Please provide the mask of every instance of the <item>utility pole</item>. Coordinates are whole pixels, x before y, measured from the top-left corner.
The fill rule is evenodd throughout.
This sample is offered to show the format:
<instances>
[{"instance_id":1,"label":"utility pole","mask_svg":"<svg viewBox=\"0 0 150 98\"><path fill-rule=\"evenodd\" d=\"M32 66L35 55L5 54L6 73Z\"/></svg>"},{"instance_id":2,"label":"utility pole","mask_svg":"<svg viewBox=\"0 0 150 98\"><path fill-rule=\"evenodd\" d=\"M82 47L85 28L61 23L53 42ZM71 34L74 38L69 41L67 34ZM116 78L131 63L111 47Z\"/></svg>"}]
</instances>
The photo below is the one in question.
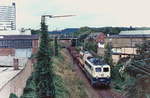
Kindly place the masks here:
<instances>
[{"instance_id":1,"label":"utility pole","mask_svg":"<svg viewBox=\"0 0 150 98\"><path fill-rule=\"evenodd\" d=\"M46 18L56 18L67 17L71 17L76 15L63 15L59 16L47 15L42 15L41 18L41 24L45 24L46 26L45 20L46 22ZM55 45L53 50L54 50L54 55L57 55L58 54L56 50L58 49L54 49L56 48ZM57 41L57 40L58 39L56 35L55 38L52 40ZM48 26L47 27L48 29ZM58 47L57 46L57 48L58 48Z\"/></svg>"},{"instance_id":2,"label":"utility pole","mask_svg":"<svg viewBox=\"0 0 150 98\"><path fill-rule=\"evenodd\" d=\"M64 15L58 16L46 15L42 15L41 18L41 23L45 23L45 21L46 17L51 18L56 18L67 17L71 17L76 15Z\"/></svg>"}]
</instances>

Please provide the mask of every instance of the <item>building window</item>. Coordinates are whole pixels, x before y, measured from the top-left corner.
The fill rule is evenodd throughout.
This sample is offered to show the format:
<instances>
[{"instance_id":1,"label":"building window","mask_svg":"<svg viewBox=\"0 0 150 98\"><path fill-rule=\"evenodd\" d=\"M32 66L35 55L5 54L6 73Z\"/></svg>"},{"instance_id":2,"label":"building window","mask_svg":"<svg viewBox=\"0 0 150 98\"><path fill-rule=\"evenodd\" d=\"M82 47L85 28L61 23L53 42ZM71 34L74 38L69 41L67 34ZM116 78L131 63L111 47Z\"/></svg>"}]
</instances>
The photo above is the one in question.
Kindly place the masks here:
<instances>
[{"instance_id":1,"label":"building window","mask_svg":"<svg viewBox=\"0 0 150 98\"><path fill-rule=\"evenodd\" d=\"M32 40L0 40L0 48L32 48Z\"/></svg>"}]
</instances>

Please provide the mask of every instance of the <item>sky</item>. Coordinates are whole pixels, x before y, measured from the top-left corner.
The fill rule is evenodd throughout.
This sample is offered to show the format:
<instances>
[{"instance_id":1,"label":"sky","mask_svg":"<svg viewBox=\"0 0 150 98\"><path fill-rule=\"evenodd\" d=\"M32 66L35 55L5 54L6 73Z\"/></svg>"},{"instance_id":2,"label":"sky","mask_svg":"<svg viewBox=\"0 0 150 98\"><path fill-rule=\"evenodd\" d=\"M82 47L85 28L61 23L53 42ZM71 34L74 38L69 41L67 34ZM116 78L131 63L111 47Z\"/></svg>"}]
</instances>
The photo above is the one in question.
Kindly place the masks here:
<instances>
[{"instance_id":1,"label":"sky","mask_svg":"<svg viewBox=\"0 0 150 98\"><path fill-rule=\"evenodd\" d=\"M112 27L120 26L118 27L125 26L131 26L135 27L136 26L141 27L142 26L150 27L150 11L149 13L150 8L149 3L150 5L150 0L0 0L0 4L5 4L9 3L13 1L16 2L17 14L17 28L22 28L22 27L26 28L39 29L40 27L40 19L41 15L47 14L52 15L75 15L77 16L60 18L47 19L47 23L49 27L49 30L58 30L66 28L74 28L87 26L94 27L114 26Z\"/></svg>"}]
</instances>

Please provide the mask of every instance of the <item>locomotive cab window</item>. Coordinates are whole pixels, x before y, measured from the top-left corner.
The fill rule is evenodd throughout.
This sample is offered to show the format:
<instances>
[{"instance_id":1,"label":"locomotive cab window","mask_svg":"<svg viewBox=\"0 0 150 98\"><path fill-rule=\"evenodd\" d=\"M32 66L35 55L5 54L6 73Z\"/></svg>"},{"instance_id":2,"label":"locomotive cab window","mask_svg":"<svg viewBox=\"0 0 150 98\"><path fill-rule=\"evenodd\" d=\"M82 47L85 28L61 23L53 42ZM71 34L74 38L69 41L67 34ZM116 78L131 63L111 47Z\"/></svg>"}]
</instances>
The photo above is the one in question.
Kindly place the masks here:
<instances>
[{"instance_id":1,"label":"locomotive cab window","mask_svg":"<svg viewBox=\"0 0 150 98\"><path fill-rule=\"evenodd\" d=\"M97 72L101 72L101 68L95 68L96 73Z\"/></svg>"},{"instance_id":2,"label":"locomotive cab window","mask_svg":"<svg viewBox=\"0 0 150 98\"><path fill-rule=\"evenodd\" d=\"M86 60L85 63L91 70L92 68L92 67Z\"/></svg>"},{"instance_id":3,"label":"locomotive cab window","mask_svg":"<svg viewBox=\"0 0 150 98\"><path fill-rule=\"evenodd\" d=\"M104 73L105 72L108 72L109 70L109 68L103 68Z\"/></svg>"}]
</instances>

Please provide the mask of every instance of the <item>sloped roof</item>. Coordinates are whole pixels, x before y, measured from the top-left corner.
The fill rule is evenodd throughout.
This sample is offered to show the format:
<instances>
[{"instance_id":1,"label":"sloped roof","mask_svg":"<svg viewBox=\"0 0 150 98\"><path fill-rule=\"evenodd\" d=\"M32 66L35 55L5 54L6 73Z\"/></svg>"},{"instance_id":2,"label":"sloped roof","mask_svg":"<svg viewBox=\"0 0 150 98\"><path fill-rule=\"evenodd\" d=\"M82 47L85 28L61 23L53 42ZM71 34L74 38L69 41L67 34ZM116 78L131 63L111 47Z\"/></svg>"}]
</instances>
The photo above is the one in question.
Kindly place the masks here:
<instances>
[{"instance_id":1,"label":"sloped roof","mask_svg":"<svg viewBox=\"0 0 150 98\"><path fill-rule=\"evenodd\" d=\"M150 35L150 30L131 30L127 31L122 31L118 34L121 35Z\"/></svg>"},{"instance_id":2,"label":"sloped roof","mask_svg":"<svg viewBox=\"0 0 150 98\"><path fill-rule=\"evenodd\" d=\"M107 38L150 38L150 34L144 35L140 34L142 35L138 34L140 35L115 35L107 36Z\"/></svg>"},{"instance_id":3,"label":"sloped roof","mask_svg":"<svg viewBox=\"0 0 150 98\"><path fill-rule=\"evenodd\" d=\"M109 38L150 38L150 34L148 35L149 34L145 35L113 35L106 37Z\"/></svg>"},{"instance_id":4,"label":"sloped roof","mask_svg":"<svg viewBox=\"0 0 150 98\"><path fill-rule=\"evenodd\" d=\"M98 36L96 37L96 41L99 42L104 42L105 37L106 37L104 33L100 32Z\"/></svg>"}]
</instances>

